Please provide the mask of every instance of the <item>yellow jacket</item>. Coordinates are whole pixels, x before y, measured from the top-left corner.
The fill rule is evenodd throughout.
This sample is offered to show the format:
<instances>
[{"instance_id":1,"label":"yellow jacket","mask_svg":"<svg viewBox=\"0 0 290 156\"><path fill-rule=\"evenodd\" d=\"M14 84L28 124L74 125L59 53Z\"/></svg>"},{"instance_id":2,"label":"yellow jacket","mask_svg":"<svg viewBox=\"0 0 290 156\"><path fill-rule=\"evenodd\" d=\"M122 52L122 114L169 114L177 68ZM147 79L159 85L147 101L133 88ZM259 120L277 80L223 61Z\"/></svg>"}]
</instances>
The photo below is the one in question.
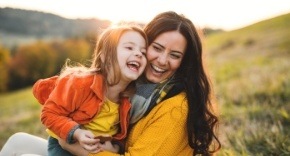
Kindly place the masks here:
<instances>
[{"instance_id":1,"label":"yellow jacket","mask_svg":"<svg viewBox=\"0 0 290 156\"><path fill-rule=\"evenodd\" d=\"M139 120L131 130L127 139L125 150L125 156L188 156L193 156L193 151L188 144L186 125L186 120L188 109L187 102L185 98L185 93L181 93L160 103L152 109L150 113L146 116ZM97 154L90 154L90 156L113 156L118 154L105 151Z\"/></svg>"}]
</instances>

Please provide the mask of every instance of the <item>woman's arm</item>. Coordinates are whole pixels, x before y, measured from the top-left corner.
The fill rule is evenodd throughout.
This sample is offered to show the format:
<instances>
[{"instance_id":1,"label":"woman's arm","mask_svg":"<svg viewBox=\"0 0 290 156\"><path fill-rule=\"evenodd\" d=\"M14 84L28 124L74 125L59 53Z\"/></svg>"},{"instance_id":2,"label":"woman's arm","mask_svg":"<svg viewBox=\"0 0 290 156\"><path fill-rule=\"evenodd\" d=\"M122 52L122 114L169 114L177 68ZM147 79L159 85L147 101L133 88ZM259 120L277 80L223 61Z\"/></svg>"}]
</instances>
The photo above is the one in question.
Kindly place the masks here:
<instances>
[{"instance_id":1,"label":"woman's arm","mask_svg":"<svg viewBox=\"0 0 290 156\"><path fill-rule=\"evenodd\" d=\"M150 156L157 155L178 155L183 149L188 147L188 143L186 129L187 105L186 101L182 103L183 99L176 100L178 101L167 100L159 104L152 109L150 113L138 122L132 129L131 133L133 133L130 139L132 140L127 146L128 151L127 151L126 155Z\"/></svg>"},{"instance_id":2,"label":"woman's arm","mask_svg":"<svg viewBox=\"0 0 290 156\"><path fill-rule=\"evenodd\" d=\"M142 156L165 155L179 155L185 153L184 155L192 155L193 150L188 146L188 139L186 131L187 104L184 95L179 94L173 98L166 100L154 107L148 115L144 117L134 126L130 132L130 136L127 140L125 155L128 156ZM90 154L90 156L117 156L118 154L111 153L106 151L95 154Z\"/></svg>"},{"instance_id":3,"label":"woman's arm","mask_svg":"<svg viewBox=\"0 0 290 156\"><path fill-rule=\"evenodd\" d=\"M75 155L82 156L86 156L91 153L93 155L105 150L108 150L117 153L118 150L119 152L119 147L116 146L118 145L114 145L110 142L112 141L107 141L103 144L99 143L93 144L90 146L85 146L85 148L81 145L78 142L73 144L69 144L62 139L58 139L59 143L63 149L64 149Z\"/></svg>"}]
</instances>

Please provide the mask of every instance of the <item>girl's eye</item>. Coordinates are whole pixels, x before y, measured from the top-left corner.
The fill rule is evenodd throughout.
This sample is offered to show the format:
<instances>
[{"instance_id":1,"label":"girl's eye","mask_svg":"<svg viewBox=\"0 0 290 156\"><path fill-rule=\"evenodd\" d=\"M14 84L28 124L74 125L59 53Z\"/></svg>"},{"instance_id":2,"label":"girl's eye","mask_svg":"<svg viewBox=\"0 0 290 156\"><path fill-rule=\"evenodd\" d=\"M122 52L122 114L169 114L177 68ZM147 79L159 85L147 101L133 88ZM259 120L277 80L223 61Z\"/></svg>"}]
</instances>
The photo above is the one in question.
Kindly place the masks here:
<instances>
[{"instance_id":1,"label":"girl's eye","mask_svg":"<svg viewBox=\"0 0 290 156\"><path fill-rule=\"evenodd\" d=\"M142 55L146 56L146 51L141 51Z\"/></svg>"},{"instance_id":2,"label":"girl's eye","mask_svg":"<svg viewBox=\"0 0 290 156\"><path fill-rule=\"evenodd\" d=\"M133 50L133 48L131 47L124 47L129 50Z\"/></svg>"}]
</instances>

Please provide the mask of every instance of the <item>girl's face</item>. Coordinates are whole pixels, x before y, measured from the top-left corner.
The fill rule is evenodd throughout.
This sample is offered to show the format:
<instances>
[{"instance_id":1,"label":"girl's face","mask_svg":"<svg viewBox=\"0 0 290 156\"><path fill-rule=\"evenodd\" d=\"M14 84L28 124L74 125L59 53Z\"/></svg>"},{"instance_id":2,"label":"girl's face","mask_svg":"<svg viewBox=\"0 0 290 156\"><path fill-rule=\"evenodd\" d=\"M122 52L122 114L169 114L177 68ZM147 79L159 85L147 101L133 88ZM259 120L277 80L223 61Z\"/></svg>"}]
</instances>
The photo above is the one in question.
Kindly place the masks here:
<instances>
[{"instance_id":1,"label":"girl's face","mask_svg":"<svg viewBox=\"0 0 290 156\"><path fill-rule=\"evenodd\" d=\"M163 81L171 77L176 71L179 67L181 63L186 50L187 42L185 37L177 31L170 31L159 35L149 46L147 50L147 55L146 53L148 63L147 64L145 73L147 80L148 80L154 83L158 83Z\"/></svg>"},{"instance_id":2,"label":"girl's face","mask_svg":"<svg viewBox=\"0 0 290 156\"><path fill-rule=\"evenodd\" d=\"M146 42L142 35L135 31L126 31L128 32L124 32L119 41L117 48L117 57L121 72L121 81L129 82L133 80L136 80L143 72L145 68L147 62L146 57Z\"/></svg>"}]
</instances>

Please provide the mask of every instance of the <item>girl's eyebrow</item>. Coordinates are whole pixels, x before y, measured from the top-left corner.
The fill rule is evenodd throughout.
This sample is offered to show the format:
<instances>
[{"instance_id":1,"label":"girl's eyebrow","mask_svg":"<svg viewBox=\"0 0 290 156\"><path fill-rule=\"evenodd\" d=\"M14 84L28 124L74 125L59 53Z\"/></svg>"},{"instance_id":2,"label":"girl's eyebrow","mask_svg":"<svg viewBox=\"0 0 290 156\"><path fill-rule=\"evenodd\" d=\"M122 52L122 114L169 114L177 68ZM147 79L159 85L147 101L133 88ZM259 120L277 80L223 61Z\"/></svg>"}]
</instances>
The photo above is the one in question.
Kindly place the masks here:
<instances>
[{"instance_id":1,"label":"girl's eyebrow","mask_svg":"<svg viewBox=\"0 0 290 156\"><path fill-rule=\"evenodd\" d=\"M128 44L132 45L136 45L136 43L131 41L123 43L123 45L128 45ZM141 49L145 49L146 51L147 47L146 46L142 47L144 46L141 46Z\"/></svg>"},{"instance_id":2,"label":"girl's eyebrow","mask_svg":"<svg viewBox=\"0 0 290 156\"><path fill-rule=\"evenodd\" d=\"M132 41L127 41L129 42L125 42L122 44L136 44Z\"/></svg>"},{"instance_id":3,"label":"girl's eyebrow","mask_svg":"<svg viewBox=\"0 0 290 156\"><path fill-rule=\"evenodd\" d=\"M156 42L153 42L153 43L158 45L164 49L166 48L162 45ZM181 53L179 54L183 55L183 53L179 51L175 50L173 50L170 52Z\"/></svg>"}]
</instances>

